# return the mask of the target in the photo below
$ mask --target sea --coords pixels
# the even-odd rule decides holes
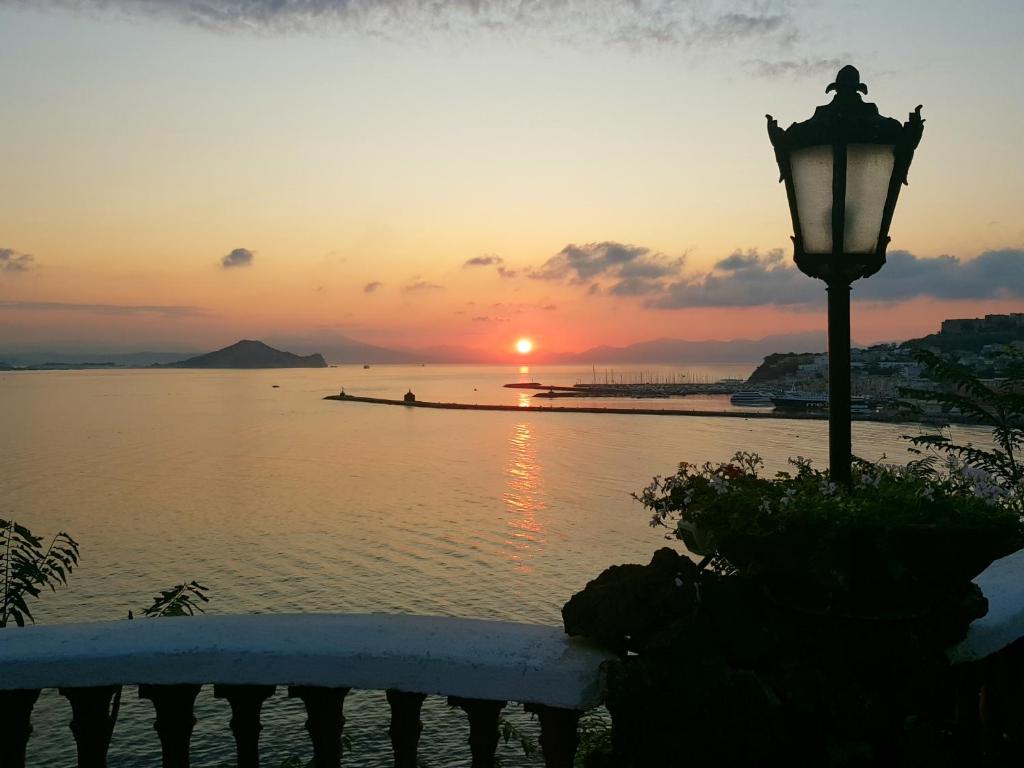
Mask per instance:
[[[561,605],[610,564],[647,562],[656,547],[677,545],[649,525],[649,514],[630,496],[657,475],[671,474],[679,462],[724,461],[739,449],[760,452],[772,473],[798,455],[824,466],[827,459],[827,423],[816,421],[642,415],[434,410],[323,400],[344,388],[348,394],[394,399],[411,390],[421,400],[529,405],[534,391],[505,388],[506,383],[533,381],[553,384],[660,377],[701,381],[747,377],[753,364],[616,370],[549,366],[339,366],[322,369],[204,371],[163,369],[0,372],[0,517],[17,520],[43,536],[66,530],[81,544],[81,562],[66,587],[31,604],[37,624],[125,619],[130,609],[138,617],[161,589],[195,579],[208,588],[209,613],[320,612],[396,612],[502,619],[559,626]],[[345,705],[351,749],[344,763],[354,768],[391,765],[384,692],[352,691]],[[151,705],[127,688],[110,751],[111,766],[157,765],[160,757]],[[44,691],[36,709],[28,764],[42,766],[75,765],[69,706],[55,691]],[[437,696],[424,705],[421,756],[429,768],[468,765],[468,724]],[[264,708],[263,765],[310,753],[301,704],[280,689]],[[228,707],[207,686],[199,696],[192,765],[217,767],[233,760]],[[856,422],[853,450],[865,459],[907,460],[905,435],[921,431],[916,425]],[[560,404],[729,410],[725,395],[661,400],[570,400]],[[533,766],[513,739],[499,748],[504,766]],[[512,704],[507,716],[527,735],[537,736],[537,724]]]

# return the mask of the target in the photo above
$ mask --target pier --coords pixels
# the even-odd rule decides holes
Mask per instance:
[[[507,388],[528,389],[550,392],[568,393],[561,396],[598,397],[630,397],[635,398],[698,395],[730,395],[743,388],[742,382],[730,381],[712,382],[657,382],[609,383],[577,383],[571,386],[559,385],[547,385],[536,382],[508,383],[503,386]]]

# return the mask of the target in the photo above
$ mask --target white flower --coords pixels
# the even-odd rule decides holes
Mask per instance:
[[[867,473],[863,473],[860,478],[862,485],[877,488],[880,484],[883,475],[880,472],[873,475]]]

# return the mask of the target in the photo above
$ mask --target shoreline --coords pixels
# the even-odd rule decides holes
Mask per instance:
[[[754,419],[784,419],[800,421],[827,421],[828,413],[777,413],[773,411],[762,412],[635,408],[623,408],[592,406],[524,406],[493,404],[448,403],[424,401],[407,402],[403,400],[345,395],[327,395],[324,400],[430,409],[538,413],[574,413],[669,416],[683,416]],[[884,423],[926,424],[931,422],[881,417],[877,414],[870,417],[854,415],[851,420]]]

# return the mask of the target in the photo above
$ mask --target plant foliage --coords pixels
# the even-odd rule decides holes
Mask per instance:
[[[0,578],[2,582],[2,603],[0,607],[0,628],[5,627],[12,621],[18,626],[24,626],[26,621],[35,622],[28,604],[29,598],[38,598],[44,589],[56,590],[58,586],[66,586],[68,579],[79,560],[79,544],[65,532],[56,533],[47,544],[43,538],[35,535],[26,527],[14,521],[0,519]]]
[[[946,432],[905,437],[923,458],[918,461],[927,462],[937,454],[944,454],[955,469],[959,465],[961,474],[969,474],[988,485],[992,493],[1000,496],[1020,515],[1024,515],[1024,394],[1024,354],[1012,348],[1007,353],[1010,360],[1003,379],[994,382],[982,381],[968,368],[958,363],[946,360],[927,350],[916,350],[914,357],[924,367],[924,376],[936,384],[936,389],[914,388],[901,388],[901,395],[909,400],[903,404],[909,409],[920,413],[923,404],[935,405],[945,414],[955,413],[991,430],[992,448],[980,447],[970,442],[958,443]]]
[[[209,589],[194,580],[190,582],[180,584],[162,592],[154,598],[152,605],[143,611],[144,615],[148,617],[177,616],[191,616],[198,612],[201,613],[205,612],[201,604],[209,602],[209,598],[205,594]]]

